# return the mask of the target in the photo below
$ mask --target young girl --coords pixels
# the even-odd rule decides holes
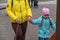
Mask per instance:
[[[56,25],[54,21],[52,19],[51,17],[50,19],[49,8],[43,8],[42,11],[42,16],[38,17],[40,18],[34,19],[32,21],[32,17],[29,22],[35,25],[37,24],[38,26],[38,39],[41,40],[49,40],[50,34],[50,25],[52,27],[55,32],[56,30]]]

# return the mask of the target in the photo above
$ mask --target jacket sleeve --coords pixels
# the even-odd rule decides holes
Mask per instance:
[[[26,8],[27,16],[33,17],[32,16],[32,12],[28,2],[28,0],[26,0]]]
[[[34,25],[42,23],[41,22],[41,17],[40,17],[36,19],[33,19],[32,21],[33,26]]]
[[[56,24],[52,19],[51,17],[52,24],[52,28],[55,32],[56,30]]]
[[[16,18],[17,18],[11,10],[11,1],[13,0],[8,0],[6,8],[6,13],[7,11],[8,16],[14,20],[16,20]]]

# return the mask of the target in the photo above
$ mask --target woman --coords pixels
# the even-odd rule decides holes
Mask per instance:
[[[8,0],[6,10],[7,13],[10,18],[10,19],[12,26],[13,29],[16,35],[14,39],[15,40],[25,40],[25,35],[27,27],[27,25],[28,19],[29,21],[32,16],[31,10],[28,3],[28,0]]]

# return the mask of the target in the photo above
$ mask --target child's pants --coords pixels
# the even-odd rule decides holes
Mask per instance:
[[[46,38],[38,37],[38,40],[49,40],[49,38]]]
[[[16,37],[15,36],[14,40],[25,40],[25,36],[27,27],[27,22],[25,22],[22,24],[12,23],[12,27],[15,33]],[[19,27],[17,31],[17,35],[16,33],[17,25],[19,25]]]

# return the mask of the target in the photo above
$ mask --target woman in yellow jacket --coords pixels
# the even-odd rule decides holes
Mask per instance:
[[[26,27],[27,28],[27,21],[30,20],[31,17],[32,17],[32,12],[31,12],[31,8],[29,7],[28,0],[8,0],[8,2],[7,2],[6,11],[8,15],[10,17],[10,21],[11,21],[12,27],[16,35],[16,37],[15,37],[16,39],[15,40],[25,40]],[[18,30],[17,30],[18,27]],[[18,26],[17,25],[18,25]],[[17,31],[16,30],[17,30]],[[17,33],[16,33],[17,32]]]

